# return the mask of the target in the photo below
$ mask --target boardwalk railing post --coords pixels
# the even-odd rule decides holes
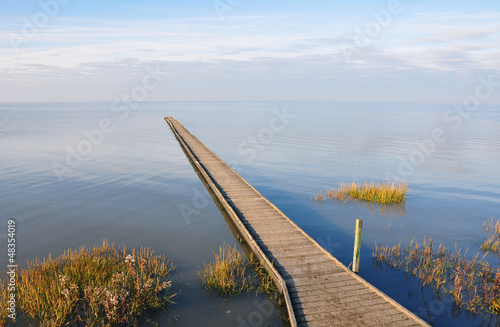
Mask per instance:
[[[360,248],[361,244],[362,224],[362,219],[357,219],[356,221],[355,236],[354,249],[353,258],[353,262],[352,271],[356,273],[360,272],[359,271]]]

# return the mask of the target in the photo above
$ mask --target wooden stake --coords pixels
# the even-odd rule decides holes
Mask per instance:
[[[352,271],[356,273],[360,272],[359,271],[360,250],[361,243],[362,225],[362,219],[357,219],[356,221],[355,236],[354,249],[353,258],[353,262]]]

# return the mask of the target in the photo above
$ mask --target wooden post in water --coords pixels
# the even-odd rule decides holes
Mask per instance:
[[[355,238],[354,246],[353,261],[352,271],[356,273],[360,272],[359,271],[360,249],[361,244],[362,224],[362,219],[356,219]]]

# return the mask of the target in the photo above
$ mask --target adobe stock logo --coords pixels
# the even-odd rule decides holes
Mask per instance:
[[[41,28],[45,27],[49,24],[51,19],[58,15],[62,5],[68,4],[71,0],[51,0],[45,1],[42,0],[38,2],[40,10],[33,14],[31,18],[23,17],[22,20],[23,23],[20,34],[11,33],[7,35],[13,49],[17,52],[22,44],[27,43],[37,36]]]
[[[470,119],[471,115],[480,109],[480,105],[492,97],[500,87],[500,83],[495,79],[493,75],[489,75],[486,77],[479,77],[474,91],[463,99],[462,103],[456,104],[444,111],[442,115],[443,127],[437,127],[433,129],[429,136],[423,140],[417,140],[415,143],[416,147],[407,156],[399,155],[398,158],[399,164],[396,174],[390,171],[386,171],[385,175],[386,181],[401,181],[411,176],[416,172],[417,168],[421,167],[426,161],[430,157],[436,152],[439,146],[447,142],[451,131],[459,130],[463,125],[466,120]]]
[[[236,318],[238,323],[237,327],[260,327],[269,326],[265,323],[267,318],[271,317],[273,313],[274,306],[269,300],[265,300],[261,301],[253,300],[253,304],[257,310],[254,310],[248,315],[246,319],[240,316]]]
[[[66,154],[64,161],[52,161],[52,167],[55,175],[59,181],[63,181],[66,176],[75,171],[86,158],[90,157],[94,150],[101,146],[107,135],[110,135],[116,128],[116,120],[113,121],[111,118],[104,118],[99,121],[95,129],[87,130],[82,130],[80,141],[74,146],[67,145],[65,148]],[[137,109],[140,103],[144,102],[148,98],[149,94],[158,88],[163,80],[158,67],[154,69],[148,66],[141,82],[136,85],[128,92],[124,93],[110,105],[110,112],[120,114],[118,120],[123,121],[129,117],[130,110]]]
[[[259,151],[263,150],[274,141],[274,138],[277,133],[284,131],[287,126],[297,117],[295,114],[291,114],[288,112],[286,107],[281,111],[274,109],[272,110],[274,115],[270,120],[267,127],[260,129],[256,137],[250,135],[247,140],[242,142],[238,146],[238,152],[241,156],[245,156],[247,162],[251,162],[256,158]]]
[[[215,0],[213,3],[214,8],[219,18],[219,19],[223,20],[226,16],[228,13],[232,13],[237,7],[241,6],[244,1],[245,0]]]
[[[354,27],[354,33],[350,38],[350,43],[341,43],[339,46],[341,52],[345,58],[349,63],[352,59],[352,56],[357,52],[370,45],[375,39],[379,37],[383,30],[387,28],[391,23],[394,16],[400,14],[403,10],[403,9],[399,0],[391,0],[387,5],[386,9],[375,12],[371,12],[372,20],[366,23],[362,28],[358,27]]]

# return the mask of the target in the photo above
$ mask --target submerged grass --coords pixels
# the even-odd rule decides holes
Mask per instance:
[[[428,285],[437,292],[449,294],[453,297],[455,305],[462,307],[473,313],[484,312],[495,314],[500,314],[500,268],[490,268],[488,263],[482,260],[478,260],[478,256],[472,259],[467,259],[458,252],[451,252],[441,245],[437,246],[431,239],[424,239],[423,246],[413,241],[403,249],[401,245],[390,247],[375,247],[372,257],[377,265],[403,271],[408,274],[419,279],[423,285]]]
[[[277,290],[271,278],[260,264],[253,256],[249,262],[243,253],[236,249],[236,244],[232,249],[229,245],[225,244],[219,248],[219,253],[214,253],[215,262],[209,263],[204,263],[204,267],[198,273],[204,286],[208,289],[222,296],[226,297],[258,291],[270,293]]]
[[[500,253],[500,220],[495,223],[493,222],[493,218],[489,221],[484,222],[483,227],[483,231],[489,233],[489,237],[481,244],[481,250],[485,252],[489,252]]]
[[[389,183],[373,182],[365,182],[364,184],[350,183],[340,183],[338,190],[329,190],[324,193],[321,191],[313,195],[312,199],[317,202],[324,201],[328,199],[341,201],[350,200],[357,200],[373,202],[384,204],[391,204],[404,203],[406,200],[406,194],[408,190],[408,185],[404,183]]]
[[[148,318],[148,313],[161,309],[165,309],[173,297],[169,275],[175,267],[162,256],[156,255],[148,248],[143,248],[137,251],[133,248],[129,251],[124,247],[116,248],[104,241],[102,246],[91,249],[83,247],[76,251],[69,250],[56,259],[49,258],[42,261],[37,259],[28,263],[28,268],[18,272],[17,283],[17,310],[23,317],[34,325],[51,326],[83,325],[90,326],[118,326],[137,325],[140,317]],[[1,301],[5,304],[4,298],[6,285],[2,283],[0,290]]]

